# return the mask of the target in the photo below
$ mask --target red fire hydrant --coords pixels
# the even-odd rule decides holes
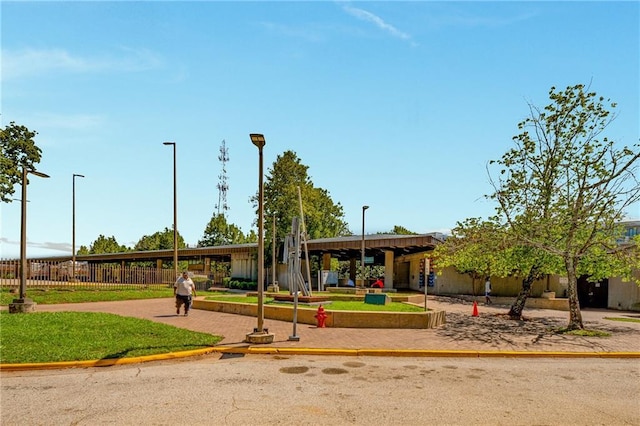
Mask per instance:
[[[325,321],[327,317],[327,315],[325,312],[324,308],[320,305],[315,316],[314,316],[317,320],[317,327],[320,328],[325,328]]]

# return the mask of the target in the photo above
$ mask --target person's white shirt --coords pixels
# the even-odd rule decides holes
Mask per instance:
[[[183,275],[182,277],[178,278],[174,286],[176,289],[176,294],[183,296],[191,296],[193,292],[195,286],[193,282],[190,277],[186,277]]]

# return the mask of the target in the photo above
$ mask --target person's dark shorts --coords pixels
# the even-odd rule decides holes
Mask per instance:
[[[188,309],[189,309],[191,305],[192,300],[192,296],[188,295],[178,295],[177,293],[176,298],[176,306],[178,309],[184,304],[187,310]]]

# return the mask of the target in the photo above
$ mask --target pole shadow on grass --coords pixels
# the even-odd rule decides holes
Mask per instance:
[[[146,356],[161,355],[174,352],[180,352],[200,349],[211,348],[215,347],[217,345],[183,345],[181,346],[176,346],[171,350],[161,352],[151,353],[143,355],[127,356],[129,353],[144,350],[159,349],[166,348],[166,346],[149,346],[142,348],[139,347],[135,348],[126,349],[119,352],[107,355],[101,358],[101,360],[108,360],[128,358],[132,358],[140,356]]]

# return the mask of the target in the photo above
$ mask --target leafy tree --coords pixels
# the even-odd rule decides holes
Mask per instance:
[[[312,186],[302,193],[303,212],[305,216],[305,223],[307,239],[312,239],[327,238],[348,235],[352,235],[344,219],[343,206],[339,203],[334,203],[330,196],[329,192],[325,189]]]
[[[640,236],[636,236],[634,240],[628,244],[618,246],[613,249],[597,246],[590,250],[580,261],[578,265],[578,276],[587,276],[589,281],[594,282],[598,282],[606,278],[614,276],[620,276],[626,281],[634,281],[633,270],[640,270]],[[615,232],[615,235],[621,236],[623,232],[620,225],[619,232]],[[635,281],[640,284],[637,278]]]
[[[166,228],[163,230],[150,235],[144,235],[136,244],[133,250],[138,251],[169,250],[172,250],[174,246],[173,241],[174,243],[173,229]],[[178,249],[187,247],[184,240],[178,231],[177,237]],[[153,267],[155,263],[151,262],[137,262],[132,265],[140,266]],[[178,269],[186,269],[188,265],[188,262],[184,261],[182,262],[178,262]],[[173,267],[172,262],[163,264],[164,269],[165,268]]]
[[[202,239],[198,243],[198,247],[205,247],[235,244],[243,244],[257,241],[257,236],[254,231],[250,231],[249,235],[245,235],[240,228],[233,224],[228,223],[224,214],[214,213],[204,232]]]
[[[134,247],[134,251],[140,251],[163,250],[173,249],[174,243],[173,245],[174,239],[173,230],[166,227],[163,231],[159,231],[151,235],[145,235],[138,241]],[[178,248],[185,248],[186,245],[179,231],[177,236]]]
[[[257,243],[258,241],[258,236],[255,230],[251,229],[248,234],[245,235],[245,243]]]
[[[381,232],[377,233],[383,235],[387,234],[396,235],[417,235],[417,233],[410,231],[406,228],[402,226],[396,225],[392,228],[392,230],[388,232]]]
[[[509,316],[515,319],[520,319],[527,299],[530,295],[533,282],[549,273],[557,273],[561,271],[561,263],[557,257],[535,248],[517,244],[517,240],[509,234],[509,229],[493,219],[484,222],[481,218],[470,218],[458,223],[452,231],[452,235],[441,244],[437,246],[430,257],[434,260],[434,268],[440,272],[444,267],[453,266],[460,273],[468,274],[472,279],[472,289],[475,296],[475,281],[482,281],[486,276],[505,277],[517,277],[522,278],[522,286],[517,297],[511,306]]]
[[[307,240],[340,236],[350,234],[344,218],[343,208],[340,203],[334,203],[329,194],[325,189],[315,187],[307,174],[308,166],[304,165],[294,151],[287,151],[278,156],[272,167],[268,172],[264,185],[265,242],[266,248],[265,259],[269,264],[271,260],[273,233],[271,223],[272,218],[276,216],[276,234],[277,244],[282,244],[285,238],[291,231],[292,218],[300,216],[300,205],[298,191],[300,191],[304,215],[304,222]],[[258,195],[251,197],[254,207],[258,207]]]
[[[90,246],[88,249],[86,246],[81,246],[77,253],[79,255],[93,254],[114,253],[120,253],[129,251],[130,249],[123,245],[118,244],[114,236],[108,237],[108,238],[101,234]]]
[[[530,295],[532,286],[534,281],[543,277],[547,274],[556,273],[560,273],[562,269],[561,259],[542,250],[529,246],[521,245],[517,245],[506,250],[505,254],[506,264],[513,268],[509,275],[522,278],[522,285],[518,295],[511,306],[508,315],[513,319],[521,319],[525,304],[527,299]]]
[[[561,257],[568,280],[569,318],[568,329],[583,329],[583,324],[578,300],[577,283],[580,263],[592,256],[617,256],[617,223],[624,218],[624,209],[640,199],[640,186],[634,174],[640,154],[639,146],[616,148],[614,141],[600,136],[615,117],[605,107],[606,100],[579,84],[558,92],[553,86],[549,93],[551,103],[542,110],[529,103],[530,115],[517,126],[522,132],[513,138],[516,146],[505,153],[500,160],[489,162],[501,166],[497,179],[490,179],[495,191],[490,197],[498,202],[497,217],[505,223],[518,244],[537,249]],[[609,103],[612,109],[616,107],[616,103]],[[622,265],[627,270],[631,265]]]
[[[15,184],[22,182],[22,173],[24,168],[29,169],[35,169],[34,164],[40,163],[41,155],[41,149],[36,146],[34,139],[37,132],[31,131],[24,126],[17,125],[12,121],[8,126],[0,130],[0,150],[2,155],[0,155],[0,201],[8,203],[12,201],[11,197],[15,192],[14,188]]]
[[[484,221],[480,218],[469,218],[462,222],[458,222],[456,227],[452,229],[451,234],[443,243],[438,245],[429,257],[432,259],[434,268],[441,273],[442,269],[452,266],[460,273],[469,275],[472,280],[472,294],[476,296],[476,281],[482,281],[485,277],[493,275],[500,275],[499,269],[503,269],[505,263],[501,257],[503,253],[504,241],[500,225],[490,221]]]
[[[204,232],[203,238],[198,243],[198,247],[206,247],[222,245],[237,244],[241,244],[257,242],[258,237],[255,231],[251,230],[245,235],[240,228],[233,224],[228,223],[224,213],[214,213]],[[210,266],[212,272],[222,273],[225,276],[230,276],[231,272],[231,266],[230,262],[220,261],[213,261]]]

